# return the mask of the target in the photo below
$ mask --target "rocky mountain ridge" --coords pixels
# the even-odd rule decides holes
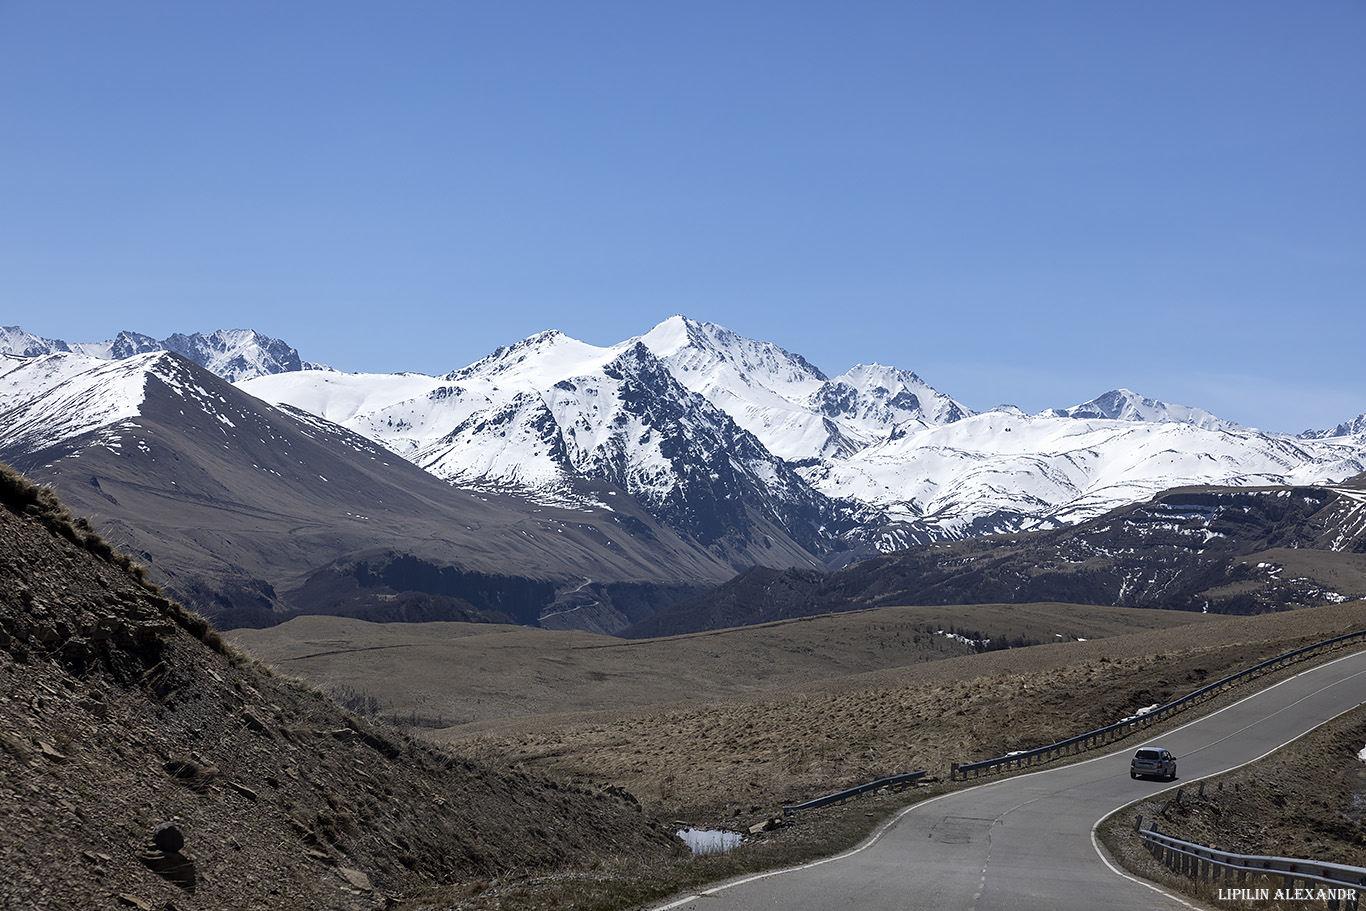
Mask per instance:
[[[107,360],[121,360],[142,354],[166,351],[178,354],[232,382],[275,373],[308,370],[331,370],[326,366],[302,361],[296,349],[282,341],[248,329],[218,330],[209,333],[175,334],[161,340],[136,332],[122,331],[114,339],[102,342],[74,343],[32,335],[19,327],[0,327],[0,352],[28,357],[59,353],[76,353]]]
[[[798,569],[755,569],[695,599],[678,604],[622,633],[629,638],[673,635],[846,610],[895,605],[1009,604],[1050,601],[1239,614],[1249,614],[1366,599],[1366,477],[1366,473],[1339,485],[1240,489],[1207,487],[1178,489],[1078,524],[1057,529],[935,543],[871,559],[832,573]]]
[[[270,401],[285,402],[329,416],[458,483],[489,483],[544,495],[561,476],[549,463],[587,437],[606,439],[619,414],[601,406],[605,366],[627,351],[649,351],[678,383],[655,383],[649,394],[665,398],[676,413],[706,411],[682,389],[701,396],[793,468],[804,484],[830,504],[824,526],[827,564],[919,543],[1074,523],[1174,486],[1209,483],[1242,486],[1336,482],[1366,469],[1366,435],[1300,438],[1248,429],[1188,406],[1169,405],[1120,389],[1073,408],[1031,415],[1006,407],[977,415],[907,371],[861,365],[832,380],[804,359],[769,343],[744,338],[721,327],[675,315],[639,337],[603,349],[555,332],[540,333],[425,385],[417,378],[354,377],[344,383],[321,375],[283,374],[246,381],[243,387]],[[663,468],[647,447],[630,445],[636,437],[611,445],[656,488],[689,499],[679,466]],[[786,480],[781,495],[794,505],[811,495]],[[590,476],[607,476],[605,466],[585,459],[575,470]],[[564,383],[596,391],[578,397]],[[679,433],[675,445],[686,452],[686,435]]]

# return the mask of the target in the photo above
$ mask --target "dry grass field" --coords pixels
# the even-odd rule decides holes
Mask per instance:
[[[1062,605],[879,609],[657,640],[624,641],[590,634],[464,624],[374,625],[335,618],[301,618],[274,630],[237,631],[230,637],[266,662],[334,693],[365,693],[377,700],[380,715],[415,719],[420,732],[468,756],[587,784],[623,786],[653,812],[703,824],[770,813],[781,806],[880,776],[919,769],[946,777],[950,764],[1036,746],[1114,721],[1289,648],[1358,628],[1366,621],[1366,605],[1351,603],[1283,614],[1237,617]],[[967,645],[937,633],[950,628],[1054,643],[974,655]]]
[[[1010,650],[812,682],[784,690],[621,710],[483,722],[432,733],[462,753],[583,782],[615,783],[633,790],[653,815],[740,831],[781,811],[779,807],[879,775],[925,767],[942,778],[950,763],[1032,746],[1102,724],[1294,647],[1366,626],[1366,605],[1358,602],[1279,615],[1207,618],[1200,625],[1122,635],[1099,641]],[[651,866],[623,861],[570,878],[511,881],[455,905],[465,911],[573,908],[590,911],[636,908],[689,887],[739,874],[801,862],[851,847],[896,809],[952,786],[940,780],[896,796],[883,793],[792,817],[791,824],[747,840],[739,851]],[[1308,827],[1337,811],[1320,802],[1297,822]],[[1316,769],[1321,747],[1308,743],[1292,760]],[[1207,711],[1242,697],[1246,690],[1235,689],[1194,711]],[[1270,676],[1270,681],[1302,669],[1294,666]],[[1177,726],[1189,719],[1179,714],[1162,726]],[[1322,791],[1314,799],[1334,800]]]
[[[1366,606],[1356,603],[1305,610],[1289,615],[1209,619],[1199,625],[954,658],[792,686],[783,690],[588,713],[480,722],[430,733],[463,754],[585,782],[608,782],[627,788],[655,812],[703,823],[772,812],[781,806],[882,776],[921,769],[945,778],[951,764],[1038,746],[1109,723],[1283,651],[1360,627]]]
[[[783,689],[808,682],[970,655],[975,649],[950,633],[1000,641],[1046,643],[1091,639],[1207,622],[1208,617],[1192,613],[1054,604],[872,609],[650,640],[629,640],[577,631],[553,631],[517,626],[470,623],[380,624],[329,616],[305,616],[268,629],[232,631],[228,636],[259,659],[322,688],[354,707],[409,726],[442,728],[510,717],[600,710]]]

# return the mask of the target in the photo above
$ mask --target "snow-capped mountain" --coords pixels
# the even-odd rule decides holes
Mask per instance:
[[[1172,488],[1199,485],[1256,486],[1336,482],[1366,470],[1366,447],[1350,440],[1309,441],[1248,430],[1211,429],[1192,423],[1111,418],[1062,417],[1054,413],[1031,416],[1014,409],[998,409],[942,426],[900,431],[844,460],[827,461],[800,470],[815,488],[830,496],[866,503],[885,511],[899,526],[899,536],[889,529],[888,545],[1069,525]]]
[[[733,573],[733,565],[652,518],[622,491],[604,483],[579,490],[575,509],[564,509],[485,491],[476,496],[434,477],[378,444],[321,417],[286,406],[274,407],[177,355],[157,351],[115,361],[67,352],[36,357],[0,356],[0,457],[40,483],[51,483],[73,508],[95,520],[108,539],[148,563],[158,581],[191,607],[232,625],[272,621],[296,612],[341,612],[381,619],[497,619],[536,623],[543,612],[556,625],[613,632],[664,604]],[[582,505],[610,501],[611,509]]]
[[[34,452],[133,417],[137,414],[146,380],[147,356],[125,360],[107,361],[69,352],[34,358],[0,356],[0,449]]]
[[[740,567],[766,561],[807,562],[830,545],[826,531],[841,521],[838,510],[727,413],[682,385],[666,364],[640,338],[602,349],[550,330],[498,350],[474,364],[435,380],[411,376],[375,382],[297,374],[268,377],[241,384],[255,395],[312,409],[379,441],[434,474],[461,486],[513,491],[542,502],[573,504],[575,483],[585,477],[609,483],[627,492],[656,517]]]
[[[1329,430],[1307,430],[1300,434],[1299,439],[1314,440],[1335,438],[1356,437],[1366,443],[1366,412],[1350,421],[1344,422]]]
[[[455,483],[490,485],[548,496],[572,477],[593,476],[624,486],[658,516],[687,528],[702,499],[753,497],[763,477],[779,479],[763,513],[791,529],[791,515],[821,514],[826,542],[851,504],[863,510],[853,541],[871,540],[884,551],[919,542],[1072,523],[1175,486],[1206,484],[1250,485],[1339,481],[1366,468],[1366,445],[1350,439],[1308,440],[1250,430],[1194,407],[1166,404],[1120,389],[1076,406],[1031,416],[1009,406],[977,415],[906,370],[863,364],[832,380],[800,356],[711,324],[674,316],[639,337],[602,349],[554,332],[540,333],[442,378],[285,374],[250,380],[243,387],[270,401],[285,401],[337,420]],[[718,430],[723,413],[778,460],[768,460],[752,447],[734,450],[746,481],[737,486],[698,484],[721,453],[749,438]],[[638,375],[629,407],[622,407],[625,374]],[[650,412],[670,419],[643,418],[641,390],[649,390]],[[793,467],[806,489],[782,470]]]
[[[1184,423],[1208,430],[1241,431],[1248,429],[1235,423],[1221,419],[1203,409],[1165,403],[1139,395],[1127,389],[1113,390],[1082,404],[1065,409],[1051,409],[1044,412],[1043,416],[1165,423]]]
[[[337,422],[456,485],[513,493],[536,503],[601,508],[607,501],[583,499],[582,481],[606,484],[640,502],[651,515],[731,563],[802,564],[819,557],[840,561],[874,546],[884,551],[920,542],[1073,523],[1175,486],[1299,484],[1337,482],[1366,468],[1366,420],[1296,437],[1247,429],[1196,407],[1163,403],[1120,388],[1076,406],[1029,415],[1007,405],[978,415],[906,370],[862,364],[832,379],[803,358],[770,343],[749,339],[714,324],[673,316],[643,334],[608,347],[592,346],[554,331],[540,333],[443,376],[350,374],[263,367],[240,385],[251,394]],[[18,330],[4,330],[0,343],[22,354],[43,342]],[[154,342],[126,332],[98,352],[107,357]],[[200,354],[230,377],[241,374]]]
[[[181,355],[231,382],[277,373],[310,369],[331,370],[324,366],[303,362],[295,349],[284,342],[247,329],[217,330],[208,334],[196,333],[189,335],[177,333],[161,341],[138,333],[123,331],[110,341],[87,343],[72,343],[35,336],[17,327],[0,327],[0,353],[31,357],[55,353],[76,353],[107,360],[120,360],[147,353],[167,351]]]
[[[640,337],[685,387],[702,395],[761,440],[772,453],[790,461],[825,458],[843,458],[887,436],[896,427],[909,421],[935,425],[956,421],[971,412],[912,373],[878,365],[859,365],[832,380],[801,357],[769,343],[750,340],[717,325],[674,316]]]

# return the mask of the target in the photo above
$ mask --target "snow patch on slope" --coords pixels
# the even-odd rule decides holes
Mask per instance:
[[[144,398],[148,364],[159,355],[145,355],[127,360],[109,361],[75,353],[58,353],[32,358],[0,357],[0,414],[5,415],[0,427],[0,448],[21,448],[26,451],[40,450],[94,430],[137,416]]]
[[[986,517],[1000,517],[988,530],[1005,532],[1075,523],[1173,487],[1205,484],[1243,486],[1322,483],[1341,480],[1366,468],[1360,447],[1326,444],[1310,447],[1302,441],[1256,433],[1205,429],[1192,424],[1024,415],[1008,411],[993,411],[941,426],[918,429],[870,447],[849,458],[803,469],[804,477],[827,496],[851,498],[878,506],[900,521],[924,524],[937,537],[951,538],[987,530],[973,525]]]

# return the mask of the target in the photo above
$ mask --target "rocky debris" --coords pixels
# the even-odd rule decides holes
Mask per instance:
[[[785,824],[782,817],[773,816],[749,827],[748,830],[749,834],[756,835],[771,831],[781,827]]]
[[[259,798],[258,793],[254,790],[245,786],[231,781],[224,782],[229,789],[255,803]]]
[[[198,881],[198,875],[194,861],[177,851],[155,851],[142,854],[138,857],[146,867],[167,881],[192,894],[196,892]]]
[[[177,852],[184,847],[185,839],[182,830],[175,822],[160,823],[152,832],[152,841],[155,848],[160,851],[167,852]]]
[[[40,753],[45,758],[60,763],[65,763],[69,761],[69,757],[58,750],[49,742],[40,739],[37,743]]]
[[[373,887],[369,878],[364,872],[348,868],[338,868],[337,872],[354,888],[364,892],[373,892]]]

